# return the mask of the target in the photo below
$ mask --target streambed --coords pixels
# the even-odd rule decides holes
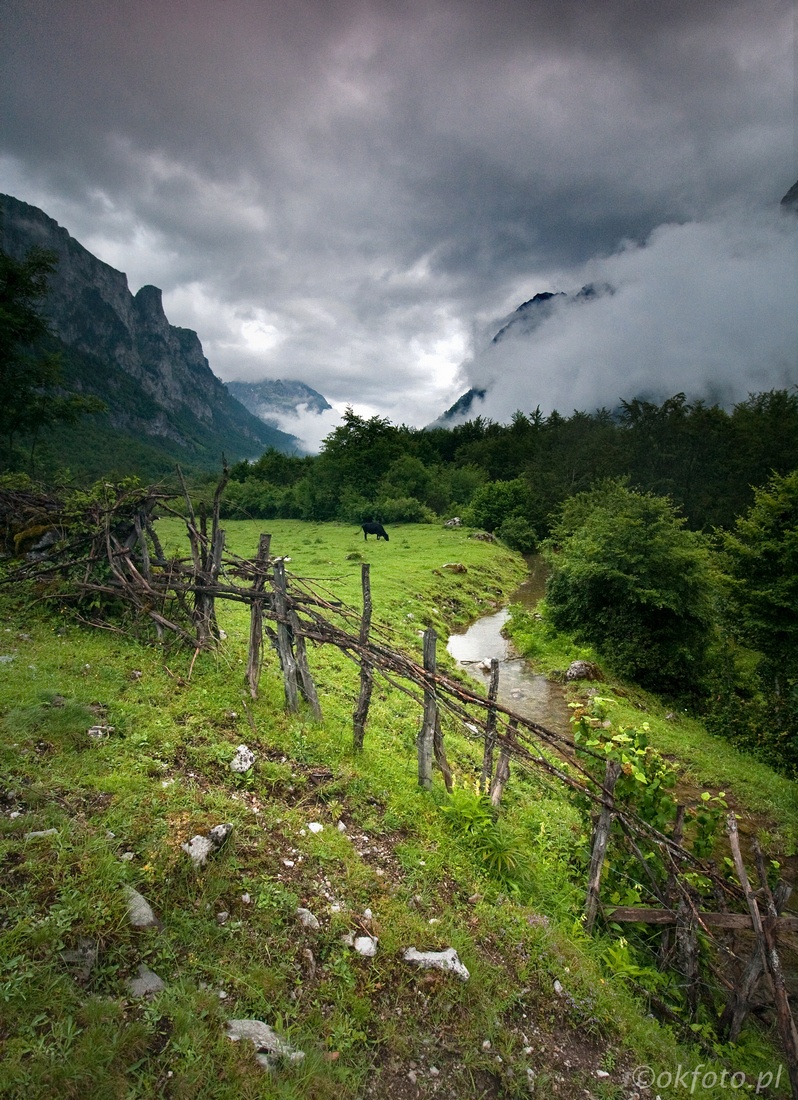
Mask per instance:
[[[448,652],[473,678],[487,687],[490,673],[479,666],[495,657],[501,662],[498,701],[522,716],[564,735],[570,735],[570,712],[562,685],[550,681],[544,676],[533,671],[528,661],[520,656],[510,640],[502,636],[502,629],[509,618],[509,610],[503,608],[478,618],[462,631],[451,634],[447,646]],[[542,558],[536,555],[527,559],[530,570],[528,577],[509,597],[509,604],[519,604],[531,610],[543,595],[548,568]]]

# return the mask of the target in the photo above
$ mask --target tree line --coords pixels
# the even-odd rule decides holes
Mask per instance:
[[[269,450],[255,463],[240,462],[233,468],[228,504],[230,515],[335,520],[359,524],[370,518],[385,523],[431,521],[459,514],[475,525],[499,534],[513,547],[529,553],[549,533],[563,501],[608,478],[627,477],[633,489],[671,498],[693,530],[729,529],[753,501],[754,487],[764,485],[774,473],[783,475],[798,467],[798,388],[755,393],[729,410],[678,394],[659,404],[638,399],[622,401],[618,409],[543,416],[539,408],[528,415],[520,411],[505,425],[479,417],[455,428],[413,429],[377,416],[366,419],[348,409],[341,424],[326,438],[319,456],[288,456]]]

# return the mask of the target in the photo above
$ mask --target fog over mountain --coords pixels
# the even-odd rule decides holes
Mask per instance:
[[[637,390],[674,392],[692,378],[722,394],[779,384],[795,375],[792,328],[781,312],[795,278],[793,224],[778,203],[796,179],[793,3],[785,0],[381,0],[139,0],[135,5],[93,0],[3,0],[0,46],[0,190],[45,210],[102,260],[127,273],[132,289],[158,284],[171,323],[197,331],[212,369],[225,380],[298,379],[324,395],[340,414],[345,405],[420,426],[436,417],[472,385],[487,387],[492,416],[506,416],[516,407],[610,403]],[[522,348],[519,333],[486,351],[505,318],[539,292],[568,294]],[[578,305],[569,299],[587,283],[611,283],[616,294]]]
[[[658,401],[678,392],[727,406],[753,392],[798,384],[798,218],[777,208],[771,211],[730,213],[707,221],[659,227],[642,246],[630,242],[608,258],[593,260],[573,275],[590,280],[586,291],[560,282],[565,291],[530,302],[514,313],[463,367],[463,386],[485,392],[483,398],[449,421],[453,424],[478,414],[506,423],[518,407],[527,412],[539,405],[544,412],[616,407],[619,400],[639,396]]]

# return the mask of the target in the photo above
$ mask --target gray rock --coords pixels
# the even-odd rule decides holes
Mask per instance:
[[[182,849],[189,855],[197,869],[201,868],[206,862],[209,855],[220,848],[225,842],[232,831],[233,826],[230,822],[213,827],[207,836],[196,835],[188,842],[181,845]]]
[[[405,961],[415,963],[422,968],[436,968],[454,973],[461,981],[468,981],[470,974],[466,967],[460,962],[457,952],[454,948],[449,948],[443,951],[434,951],[420,952],[413,947],[409,947],[402,954]]]
[[[58,834],[58,830],[54,827],[49,829],[40,831],[31,831],[24,834],[24,839],[29,840]]]
[[[165,983],[156,973],[151,970],[144,964],[140,964],[138,968],[138,978],[129,980],[127,984],[131,994],[134,997],[140,997],[149,996],[161,991],[165,988]]]
[[[114,731],[115,727],[107,725],[96,725],[89,728],[87,732],[89,737],[95,740],[107,740]]]
[[[591,662],[583,660],[573,661],[564,675],[567,682],[571,682],[577,680],[602,681],[604,677],[602,672],[598,666]]]
[[[360,936],[354,939],[353,947],[355,951],[362,956],[370,958],[376,956],[378,942],[378,938],[373,936]]]
[[[238,746],[235,756],[230,764],[231,770],[239,774],[244,774],[255,764],[255,754],[244,744]]]
[[[130,926],[141,928],[148,927],[160,927],[160,923],[149,904],[140,893],[131,887],[125,885],[124,889],[127,902],[127,913]]]
[[[312,912],[306,908],[298,907],[296,911],[299,919],[301,923],[304,927],[317,932],[321,926],[318,920]]]
[[[445,522],[444,525],[447,528],[451,528],[458,527],[462,526],[462,522],[460,517],[453,517],[453,518]]]
[[[295,1049],[278,1035],[270,1026],[260,1020],[229,1020],[226,1029],[228,1038],[233,1041],[250,1040],[255,1048],[257,1061],[263,1068],[271,1071],[277,1068],[282,1061],[297,1062],[304,1059],[305,1053]]]
[[[79,937],[78,946],[75,950],[65,950],[60,953],[60,957],[70,970],[73,976],[78,980],[87,981],[97,961],[98,955],[98,946],[96,942],[86,937]]]

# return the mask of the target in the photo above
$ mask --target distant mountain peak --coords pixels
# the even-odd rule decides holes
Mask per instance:
[[[798,213],[798,181],[795,182],[782,199],[780,205],[788,209]]]
[[[231,395],[262,421],[267,424],[276,425],[282,417],[298,417],[300,409],[304,407],[304,411],[319,414],[333,408],[324,397],[305,383],[297,380],[265,379],[258,382],[244,382],[236,381],[225,383]]]

